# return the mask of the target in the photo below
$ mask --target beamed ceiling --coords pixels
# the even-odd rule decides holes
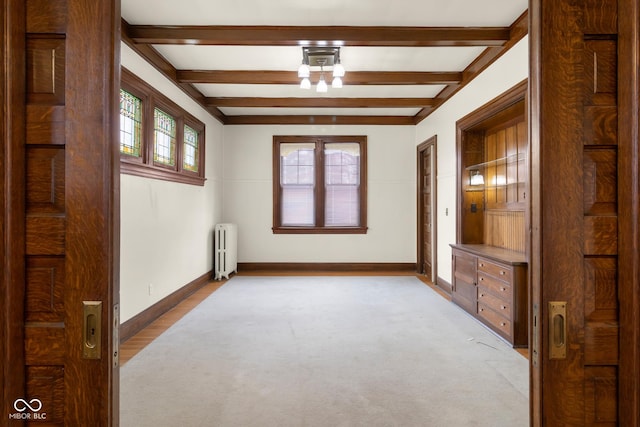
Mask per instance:
[[[165,0],[122,0],[122,40],[224,124],[366,124],[411,125],[420,122],[527,34],[527,0],[401,0],[393,2],[378,0],[326,0],[317,4],[288,0],[221,2],[202,0],[184,0],[178,3]],[[327,93],[319,94],[314,89],[321,73],[312,69],[312,90],[300,89],[297,69],[302,62],[302,46],[340,46],[342,63],[346,70],[342,89],[329,88]],[[330,69],[324,72],[330,84]]]

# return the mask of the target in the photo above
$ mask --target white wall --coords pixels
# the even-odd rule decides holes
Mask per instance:
[[[479,76],[419,124],[416,129],[416,145],[437,134],[437,196],[438,276],[451,284],[451,249],[449,244],[456,242],[456,121],[460,119],[528,77],[528,37],[525,37]]]
[[[224,126],[223,220],[238,223],[238,262],[396,262],[400,263],[415,262],[416,254],[416,197],[415,126],[331,126],[310,125],[306,126]],[[363,235],[288,235],[272,233],[272,135],[367,135],[368,177],[368,233]]]
[[[120,280],[121,322],[127,320],[191,281],[212,270],[213,266],[213,228],[222,217],[222,125],[184,93],[123,43],[121,64],[206,124],[206,147],[205,151],[206,181],[204,187],[177,183],[121,174],[121,263]],[[149,296],[149,285],[153,286]]]

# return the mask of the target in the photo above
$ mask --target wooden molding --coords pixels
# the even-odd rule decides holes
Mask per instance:
[[[618,23],[620,30],[618,36],[619,57],[618,62],[619,77],[618,92],[618,177],[619,181],[618,196],[618,208],[619,214],[618,237],[619,245],[618,260],[620,268],[618,282],[618,299],[620,306],[620,335],[620,348],[619,407],[618,425],[640,425],[640,291],[640,274],[638,274],[638,260],[640,256],[640,196],[640,182],[638,178],[640,167],[640,125],[639,118],[640,106],[638,94],[640,93],[640,62],[637,55],[632,54],[640,49],[640,41],[638,37],[640,5],[637,1],[625,0],[618,2]]]
[[[520,117],[525,115],[524,111],[514,107],[525,102],[529,81],[525,79],[514,86],[460,119],[456,123],[456,188],[461,190],[464,170],[463,159],[464,146],[468,146],[473,141],[484,138],[484,129],[494,126],[505,120],[511,120],[514,113],[519,113]],[[470,243],[474,242],[479,243],[483,241],[483,237],[481,233],[484,216],[477,216],[472,225],[469,216],[465,217],[465,211],[459,209],[456,216],[456,243],[464,243]],[[456,206],[464,206],[463,195],[460,191],[456,191]]]
[[[176,70],[176,80],[181,84],[190,83],[226,84],[277,84],[300,85],[300,79],[295,71],[248,70]],[[380,72],[370,71],[350,71],[342,79],[344,85],[436,85],[460,83],[463,79],[463,73],[457,72],[398,72],[384,71]],[[315,81],[319,80],[321,75],[320,71],[313,71],[310,78]]]
[[[120,88],[128,91],[133,95],[141,99],[143,110],[141,152],[139,157],[131,156],[120,153],[121,165],[119,171],[126,174],[196,185],[204,186],[205,178],[205,152],[206,148],[205,125],[177,104],[124,67],[121,68]],[[187,125],[199,132],[199,147],[198,160],[199,172],[192,172],[182,168],[183,135],[181,130],[177,132],[176,167],[167,167],[153,163],[154,149],[153,144],[154,136],[153,109],[157,106],[176,119],[177,129],[182,129],[182,125]]]
[[[187,174],[150,165],[125,161],[121,161],[120,166],[120,173],[148,178],[194,185],[204,186],[206,178],[200,176]]]
[[[291,98],[270,98],[248,97],[210,97],[205,99],[206,104],[212,107],[271,107],[294,108],[414,108],[435,105],[435,100],[432,98],[338,98],[334,97],[330,98],[303,98],[299,97]]]
[[[213,271],[209,271],[164,298],[128,320],[121,324],[119,333],[120,339],[120,343],[124,343],[130,338],[135,335],[165,313],[209,282],[213,276]]]
[[[514,86],[460,119],[456,123],[457,128],[463,131],[470,130],[491,119],[498,114],[506,110],[510,107],[519,102],[525,100],[529,80],[525,79]]]
[[[16,396],[24,395],[26,391],[25,378],[25,331],[24,316],[26,308],[26,259],[25,255],[26,241],[25,229],[26,203],[26,119],[25,93],[26,83],[26,8],[29,3],[21,0],[9,0],[3,2],[3,8],[0,53],[2,60],[0,71],[4,83],[0,88],[0,102],[3,113],[0,117],[0,168],[3,172],[0,176],[0,248],[0,312],[0,364],[3,368],[0,374],[0,394],[3,398],[0,407],[3,414],[14,413],[13,402]]]
[[[462,72],[464,78],[460,83],[447,85],[436,97],[437,103],[433,106],[423,108],[415,117],[415,123],[418,124],[427,117],[440,106],[473,80],[486,69],[503,55],[525,36],[528,34],[528,22],[529,14],[527,9],[510,27],[510,37],[507,43],[498,47],[489,47],[479,56]]]
[[[299,46],[301,41],[309,41],[311,46],[320,45],[318,41],[333,40],[340,40],[342,46],[478,46],[501,46],[510,39],[510,29],[506,27],[403,27],[359,26],[180,26],[141,25],[129,27],[128,35],[138,44],[174,44],[207,45]]]
[[[451,297],[452,291],[452,284],[438,276],[437,281],[437,287],[439,288],[450,297]]]
[[[177,71],[159,52],[150,45],[138,44],[133,41],[129,35],[132,27],[122,18],[121,25],[121,39],[132,49],[143,58],[157,70],[172,82],[219,121],[224,124],[225,122],[225,115],[216,108],[207,106],[204,100],[204,95],[191,84],[179,82],[176,77]]]
[[[250,263],[238,263],[238,269],[241,275],[244,272],[304,272],[308,273],[327,272],[347,272],[370,273],[372,274],[389,272],[415,274],[416,269],[416,263],[303,263],[260,263],[252,262]]]

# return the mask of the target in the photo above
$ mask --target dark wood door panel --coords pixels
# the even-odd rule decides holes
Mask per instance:
[[[47,34],[40,32],[33,35],[27,35],[26,48],[26,136],[25,142],[26,162],[25,166],[26,184],[26,286],[24,344],[26,372],[26,397],[38,397],[43,409],[31,415],[35,416],[45,414],[48,425],[64,425],[65,392],[65,373],[68,369],[65,322],[66,318],[64,289],[68,286],[65,273],[66,263],[66,225],[65,108],[65,34]],[[27,25],[30,29],[45,29],[43,25],[47,20],[47,12],[53,8],[38,2],[39,10],[34,9],[34,3],[30,0],[28,4]]]
[[[65,100],[65,41],[64,36],[56,34],[45,35],[37,34],[28,38],[27,43],[27,101],[31,104],[63,105]]]
[[[26,194],[27,210],[30,214],[64,214],[65,210],[65,152],[64,147],[44,147],[28,146],[27,151],[27,171],[26,184],[27,190]]]
[[[64,426],[64,368],[61,366],[38,366],[34,367],[27,367],[26,374],[27,383],[26,396],[38,396],[43,408],[46,408],[46,423],[43,421],[34,421],[33,425],[60,426]]]
[[[623,408],[619,387],[624,375],[620,370],[620,326],[619,205],[619,168],[622,160],[619,155],[619,88],[618,4],[625,3],[612,0],[591,0],[576,3],[570,0],[532,0],[532,118],[532,130],[536,175],[534,181],[533,246],[532,293],[534,306],[540,307],[540,316],[535,321],[543,325],[534,339],[543,350],[538,363],[533,365],[532,411],[535,426],[618,426]],[[553,340],[547,306],[555,301],[566,301],[567,357],[553,356],[548,350]],[[563,16],[562,25],[549,25],[551,18]]]
[[[31,256],[27,261],[26,272],[26,322],[46,322],[57,323],[64,322],[64,318],[65,314],[64,309],[65,263],[64,257],[59,256],[57,257],[44,256],[40,257]]]
[[[117,103],[119,88],[119,2],[84,0],[5,0],[3,6],[7,16],[3,33],[3,73],[11,75],[12,86],[10,96],[0,89],[4,110],[3,122],[11,132],[3,135],[1,164],[7,171],[0,179],[3,208],[0,230],[4,230],[5,221],[11,225],[12,247],[3,267],[3,307],[2,320],[8,322],[9,335],[0,333],[3,342],[0,360],[4,366],[11,366],[11,375],[3,376],[3,408],[11,415],[14,401],[38,399],[42,407],[27,414],[41,425],[65,425],[118,426],[117,347],[114,343],[117,332],[118,203]],[[86,300],[103,300],[102,325],[102,351],[95,360],[84,359],[82,349],[82,303]],[[8,424],[22,425],[19,412]]]
[[[64,106],[56,105],[46,105],[32,104],[27,106],[26,111],[27,122],[26,137],[26,143],[34,145],[54,144],[61,145],[65,145],[65,115]]]
[[[68,8],[66,0],[58,0],[54,1],[48,0],[26,0],[27,33],[38,34],[63,34],[66,32]]]

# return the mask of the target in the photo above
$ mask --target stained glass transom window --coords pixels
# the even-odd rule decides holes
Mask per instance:
[[[193,172],[197,172],[198,170],[199,148],[198,143],[198,132],[186,124],[184,127],[184,139],[183,162],[183,169],[188,170]]]
[[[120,94],[120,149],[121,153],[136,157],[141,157],[142,121],[142,101],[133,95],[121,89]]]
[[[154,112],[154,161],[166,165],[175,166],[176,144],[176,120],[172,117],[161,110],[156,108]]]

